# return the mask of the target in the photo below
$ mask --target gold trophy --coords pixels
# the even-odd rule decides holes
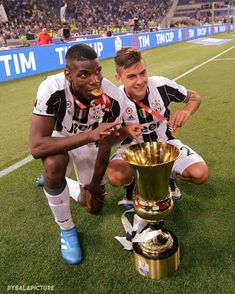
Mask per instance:
[[[133,243],[133,250],[136,270],[142,275],[151,279],[161,279],[176,271],[180,262],[180,257],[179,244],[175,235],[163,227],[163,219],[167,217],[173,210],[173,202],[169,190],[169,180],[172,167],[180,152],[176,147],[170,144],[157,142],[147,142],[130,146],[123,151],[122,156],[131,166],[134,173],[136,184],[136,190],[134,204],[134,209],[137,215],[148,222],[147,231],[151,232],[155,230],[159,232],[157,236],[147,241]]]

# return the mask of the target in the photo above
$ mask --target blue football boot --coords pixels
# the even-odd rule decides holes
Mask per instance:
[[[41,178],[37,178],[36,182],[39,187],[42,187],[44,184],[44,179],[45,181],[44,176],[39,177]]]
[[[131,200],[130,200],[125,197],[117,203],[119,204],[117,205],[123,205],[123,207],[127,210],[128,210],[134,207],[134,203],[133,202],[135,201]]]
[[[61,250],[63,258],[70,264],[73,265],[80,264],[83,258],[83,253],[80,244],[79,239],[79,235],[76,227],[74,227],[68,230],[60,229],[61,235]]]
[[[129,185],[125,185],[124,187],[125,195],[122,200],[118,202],[118,205],[123,205],[125,209],[129,210],[130,209],[134,207],[134,196],[136,187],[134,178],[133,180]]]

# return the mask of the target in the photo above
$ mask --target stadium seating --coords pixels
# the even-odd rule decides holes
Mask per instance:
[[[67,0],[66,16],[66,20],[70,22],[71,26],[71,32],[75,32],[80,35],[85,34],[102,33],[106,31],[106,27],[110,25],[118,31],[131,29],[129,25],[130,21],[135,17],[139,19],[141,30],[148,30],[148,22],[155,21],[158,26],[172,4],[174,0],[140,0],[142,1],[130,0],[126,1],[122,0],[111,0],[107,2],[100,0],[89,0],[85,1]],[[52,32],[54,37],[62,27],[60,15],[60,8],[64,5],[64,0],[57,0],[19,1],[13,0],[9,1],[5,0],[3,4],[7,13],[9,23],[0,23],[0,34],[6,39],[12,38],[14,39],[21,36],[25,36],[31,33],[36,37],[43,27],[46,27],[48,31]]]
[[[183,21],[190,21],[191,23],[199,25],[199,24],[212,23],[212,12],[214,17],[214,21],[224,22],[228,22],[228,16],[232,14],[232,8],[225,3],[227,1],[221,0],[214,1],[212,0],[179,0],[175,11],[172,20],[173,23]]]
[[[186,19],[188,23],[197,25],[211,22],[212,1],[214,4],[214,15],[217,20],[223,21],[228,18],[229,13],[232,14],[224,0],[140,0],[111,0],[107,2],[100,0],[89,0],[85,1],[67,0],[66,18],[70,23],[71,33],[76,35],[93,34],[103,34],[107,31],[107,27],[111,26],[114,32],[128,31],[132,29],[130,24],[134,17],[138,17],[140,30],[144,31],[149,30],[156,30],[161,23],[166,25],[162,27],[169,27],[169,22],[176,23]],[[0,39],[16,39],[22,36],[29,40],[31,36],[36,38],[41,29],[45,27],[52,33],[52,37],[56,37],[59,31],[62,27],[60,16],[60,8],[64,5],[64,0],[48,0],[28,1],[7,0],[2,1],[8,16],[9,22],[5,23],[0,23]],[[23,46],[19,41],[16,46]],[[155,23],[153,27],[151,23]],[[13,44],[15,41],[9,42]]]

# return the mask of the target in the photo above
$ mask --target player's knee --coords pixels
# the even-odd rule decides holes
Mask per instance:
[[[198,184],[202,184],[206,182],[208,179],[208,172],[204,171],[204,173],[199,174],[196,179],[196,183]]]
[[[49,180],[54,181],[60,180],[60,179],[65,177],[66,169],[69,159],[69,158],[68,154],[64,153],[66,154],[62,154],[50,156],[43,160],[45,177]]]
[[[120,170],[116,168],[118,167],[108,167],[107,169],[106,176],[108,180],[108,181],[112,186],[117,187],[127,184],[131,181],[132,175],[133,174],[129,175],[128,171],[124,172]]]
[[[195,184],[202,184],[206,182],[208,178],[208,169],[207,165],[203,162],[199,162],[201,163],[197,163],[190,166],[184,171],[182,175],[182,179],[184,179],[184,178],[188,181],[190,181]]]
[[[111,168],[108,168],[106,172],[106,176],[109,183],[113,186],[117,187],[121,185],[120,182],[120,177],[117,175],[120,173],[114,172],[116,171]]]
[[[192,181],[196,184],[200,184],[198,185],[205,183],[208,179],[208,169],[206,165],[200,168],[197,168],[194,172],[192,176]]]

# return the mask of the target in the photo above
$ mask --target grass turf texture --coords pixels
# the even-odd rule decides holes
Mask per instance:
[[[0,178],[1,226],[0,293],[10,293],[7,289],[7,285],[54,285],[55,293],[207,293],[234,293],[234,221],[233,212],[235,184],[234,163],[234,128],[235,90],[234,86],[235,66],[235,49],[232,50],[219,57],[227,60],[214,60],[177,81],[188,88],[196,90],[202,96],[203,102],[199,110],[179,133],[179,138],[200,153],[207,161],[210,172],[210,178],[206,184],[199,186],[181,182],[180,185],[183,195],[182,201],[176,203],[172,215],[166,219],[165,226],[176,234],[181,244],[181,265],[176,273],[159,281],[151,281],[144,278],[135,271],[132,254],[122,249],[121,245],[112,238],[117,235],[123,236],[124,232],[120,219],[123,209],[117,206],[117,202],[122,196],[122,189],[114,189],[108,186],[108,195],[102,214],[98,216],[91,216],[73,202],[71,204],[74,221],[79,229],[85,254],[84,262],[78,266],[70,266],[65,263],[60,255],[59,233],[41,189],[36,187],[35,180],[42,172],[41,161],[34,161],[6,176]],[[1,84],[0,111],[1,137],[0,169],[27,155],[28,127],[36,90],[40,82],[47,74]],[[213,47],[187,43],[178,44],[151,50],[145,52],[149,75],[156,74],[174,78],[235,44],[235,40],[232,34],[219,35],[233,40],[223,45]],[[104,76],[113,80],[114,65],[112,60],[104,60],[102,63]]]

